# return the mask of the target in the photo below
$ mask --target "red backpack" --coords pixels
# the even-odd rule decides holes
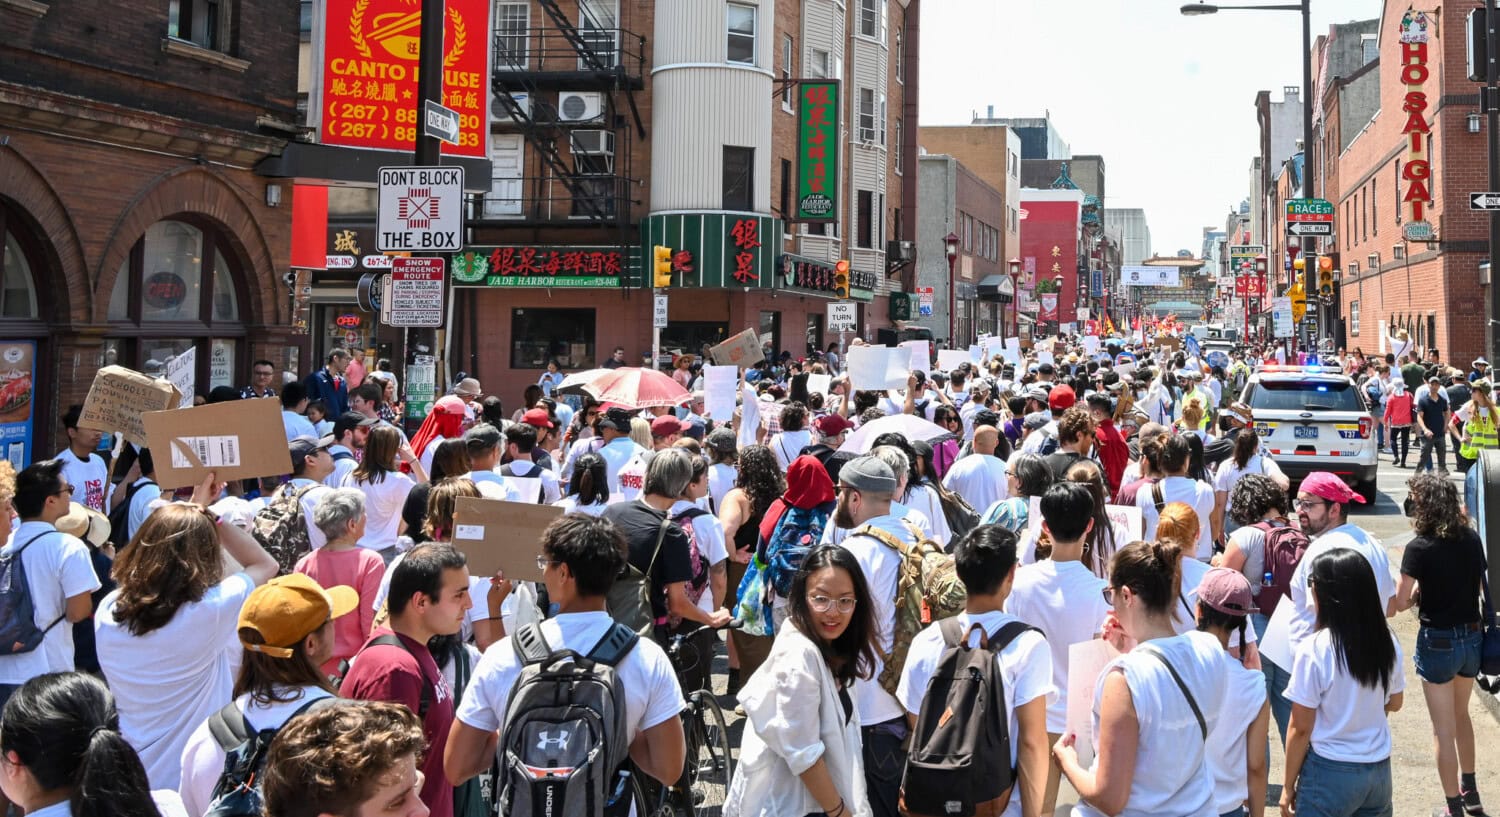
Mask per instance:
[[[1309,544],[1309,539],[1303,531],[1290,525],[1276,526],[1269,522],[1261,522],[1254,526],[1265,533],[1263,550],[1264,556],[1265,572],[1269,577],[1269,582],[1263,581],[1257,604],[1262,615],[1271,616],[1282,599],[1289,596],[1291,580]]]

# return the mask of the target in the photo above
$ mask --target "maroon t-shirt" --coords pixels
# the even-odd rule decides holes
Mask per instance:
[[[350,699],[381,701],[405,704],[413,713],[418,713],[424,684],[430,687],[428,712],[423,720],[423,731],[428,744],[421,767],[425,778],[420,797],[433,817],[453,817],[453,787],[448,784],[443,767],[443,752],[455,712],[453,696],[426,645],[396,633],[407,649],[386,645],[364,645],[340,686],[340,695]],[[393,633],[389,628],[375,630],[372,638]]]

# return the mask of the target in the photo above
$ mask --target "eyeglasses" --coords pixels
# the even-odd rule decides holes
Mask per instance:
[[[824,596],[812,596],[807,599],[813,611],[820,613],[827,613],[836,606],[838,613],[845,614],[852,612],[857,607],[857,599],[847,597],[835,599]]]
[[[74,490],[73,486],[65,483],[54,495],[71,495]]]
[[[560,561],[551,559],[543,555],[538,555],[536,558],[536,565],[539,571],[545,572],[548,566],[561,563]]]
[[[1107,586],[1102,589],[1102,595],[1107,604],[1112,606],[1116,604],[1116,592],[1125,588],[1116,588],[1111,586]]]
[[[1304,499],[1299,497],[1293,500],[1292,505],[1293,509],[1309,509],[1313,507],[1320,506],[1326,507],[1335,503],[1322,499]]]

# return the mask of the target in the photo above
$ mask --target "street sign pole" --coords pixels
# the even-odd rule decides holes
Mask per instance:
[[[444,50],[443,44],[446,9],[445,0],[421,0],[417,93],[413,105],[415,113],[414,122],[426,122],[425,110],[428,102],[441,103]],[[405,390],[404,424],[408,433],[414,433],[426,413],[412,403],[413,369],[421,364],[424,369],[428,360],[435,360],[437,331],[430,328],[406,328],[404,332],[406,370],[402,385]],[[417,166],[435,166],[441,163],[440,147],[441,141],[424,126],[415,129],[413,164]],[[435,372],[431,396],[436,399],[438,389],[446,385],[446,377],[436,377]],[[449,253],[437,253],[432,256],[442,258],[445,269],[451,257]],[[446,371],[446,360],[436,362],[436,367]]]

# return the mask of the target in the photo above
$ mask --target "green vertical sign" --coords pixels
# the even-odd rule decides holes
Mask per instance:
[[[831,222],[837,219],[839,86],[837,81],[801,83],[798,92],[798,183],[795,216],[789,221],[806,222]]]

